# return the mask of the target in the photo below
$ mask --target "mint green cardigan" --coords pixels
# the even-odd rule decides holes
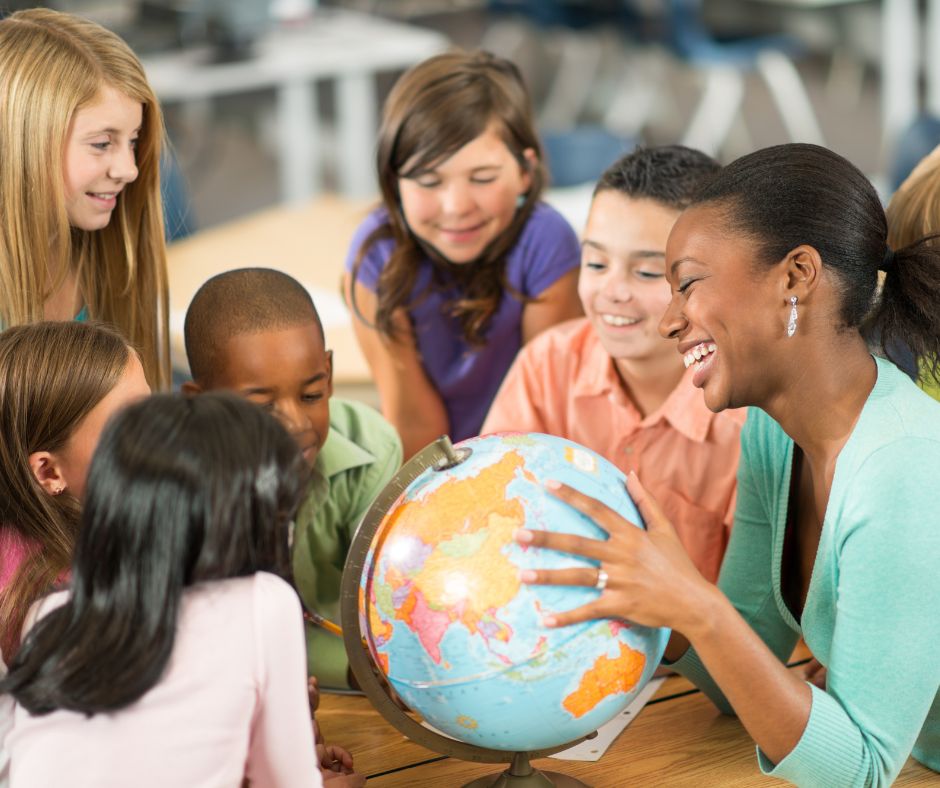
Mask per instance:
[[[827,690],[812,687],[812,707],[807,725],[795,749],[775,765],[757,748],[762,772],[806,786],[878,786],[891,784],[910,754],[934,771],[940,771],[940,448],[940,406],[893,365],[877,358],[877,381],[837,461],[819,546],[801,622],[795,620],[782,600],[780,571],[794,443],[766,413],[752,407],[743,431],[735,522],[719,581],[720,588],[780,660],[786,659],[801,634],[815,657],[827,668]],[[692,648],[672,666],[699,686],[724,712],[734,713]]]

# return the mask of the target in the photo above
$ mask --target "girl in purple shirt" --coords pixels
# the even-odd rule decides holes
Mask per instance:
[[[367,217],[353,238],[346,266],[345,291],[353,309],[355,333],[376,381],[385,417],[400,431],[406,458],[445,432],[457,441],[477,434],[493,397],[520,346],[546,327],[581,314],[577,293],[579,250],[576,234],[559,214],[539,200],[546,180],[529,99],[518,68],[507,60],[480,53],[448,53],[428,59],[403,75],[387,99],[376,160],[384,204]]]

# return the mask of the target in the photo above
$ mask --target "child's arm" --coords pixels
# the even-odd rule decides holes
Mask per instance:
[[[449,430],[449,422],[443,401],[424,370],[417,348],[412,327],[405,311],[395,314],[396,339],[390,341],[373,328],[377,300],[375,294],[363,285],[355,283],[355,302],[363,319],[354,316],[353,323],[356,336],[374,378],[380,397],[382,414],[397,430],[401,438],[405,460]],[[346,276],[347,302],[353,303],[349,297],[349,280]]]
[[[537,296],[535,301],[530,302],[525,305],[522,316],[522,339],[524,345],[545,329],[567,320],[583,316],[583,311],[577,289],[579,268],[574,268],[565,273]]]

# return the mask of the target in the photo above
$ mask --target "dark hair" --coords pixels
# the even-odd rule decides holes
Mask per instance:
[[[940,249],[921,239],[889,254],[885,213],[874,187],[861,171],[841,156],[825,148],[808,144],[786,144],[759,150],[734,161],[709,180],[695,197],[695,204],[718,204],[730,229],[753,240],[758,245],[759,264],[775,264],[801,243],[814,247],[840,284],[840,316],[844,329],[859,329],[867,315],[886,355],[896,362],[891,347],[908,346],[917,358],[937,359],[940,343]],[[887,269],[883,290],[876,304],[877,272],[883,267]]]
[[[184,343],[192,377],[197,383],[208,385],[219,372],[223,344],[234,335],[267,331],[312,323],[324,337],[322,323],[309,292],[296,279],[280,271],[263,268],[243,268],[225,272],[212,277],[199,288],[187,310],[184,323]]]
[[[31,604],[49,590],[70,564],[80,516],[80,504],[72,494],[50,495],[41,486],[32,472],[29,458],[34,452],[62,450],[84,419],[118,384],[134,352],[120,334],[107,326],[91,323],[47,321],[11,327],[0,333],[0,517],[0,524],[16,533],[22,541],[36,548],[29,550],[9,583],[0,592],[0,646],[8,661],[18,648],[24,618]]]
[[[667,207],[681,211],[690,205],[695,194],[705,182],[720,170],[720,164],[709,156],[697,150],[680,145],[664,145],[653,147],[638,147],[633,151],[621,157],[602,174],[594,190],[594,195],[607,190],[620,192],[629,197],[653,200]]]
[[[472,345],[482,345],[488,323],[499,307],[505,290],[522,301],[532,300],[513,290],[505,280],[505,262],[538,201],[547,180],[540,143],[535,128],[530,99],[519,69],[510,61],[482,51],[446,53],[429,58],[400,77],[386,101],[376,156],[379,183],[389,220],[370,234],[360,247],[351,276],[354,284],[365,255],[380,239],[394,239],[394,249],[378,280],[375,328],[388,337],[395,337],[392,316],[398,309],[410,307],[420,261],[427,256],[435,269],[431,286],[444,284],[445,277],[456,285],[460,295],[446,306],[459,323],[465,340]],[[398,183],[400,177],[411,177],[442,162],[483,133],[493,121],[506,146],[531,177],[531,186],[508,228],[487,247],[472,265],[454,265],[414,236],[407,225],[401,206]],[[532,165],[525,157],[526,148],[535,151],[538,161]],[[351,303],[357,316],[362,319],[353,294]]]
[[[173,650],[179,608],[184,589],[199,582],[246,576],[262,571],[290,577],[288,526],[305,487],[306,472],[295,442],[271,415],[233,394],[213,393],[193,398],[176,395],[157,395],[121,411],[105,430],[91,465],[81,527],[74,556],[71,599],[42,618],[26,637],[0,690],[11,693],[32,715],[65,709],[91,714],[118,710],[136,701],[160,680]]]

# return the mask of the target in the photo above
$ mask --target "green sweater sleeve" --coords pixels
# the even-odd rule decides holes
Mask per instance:
[[[762,757],[761,766],[767,773],[801,784],[824,784],[828,786],[887,786],[896,778],[921,732],[935,731],[939,721],[927,717],[940,689],[940,614],[940,583],[938,579],[940,490],[935,480],[940,464],[940,441],[908,437],[891,443],[870,454],[854,473],[847,492],[832,504],[841,508],[833,514],[831,577],[836,589],[836,603],[829,620],[806,621],[806,639],[828,669],[826,692],[814,690],[810,718],[798,745],[775,767]]]

